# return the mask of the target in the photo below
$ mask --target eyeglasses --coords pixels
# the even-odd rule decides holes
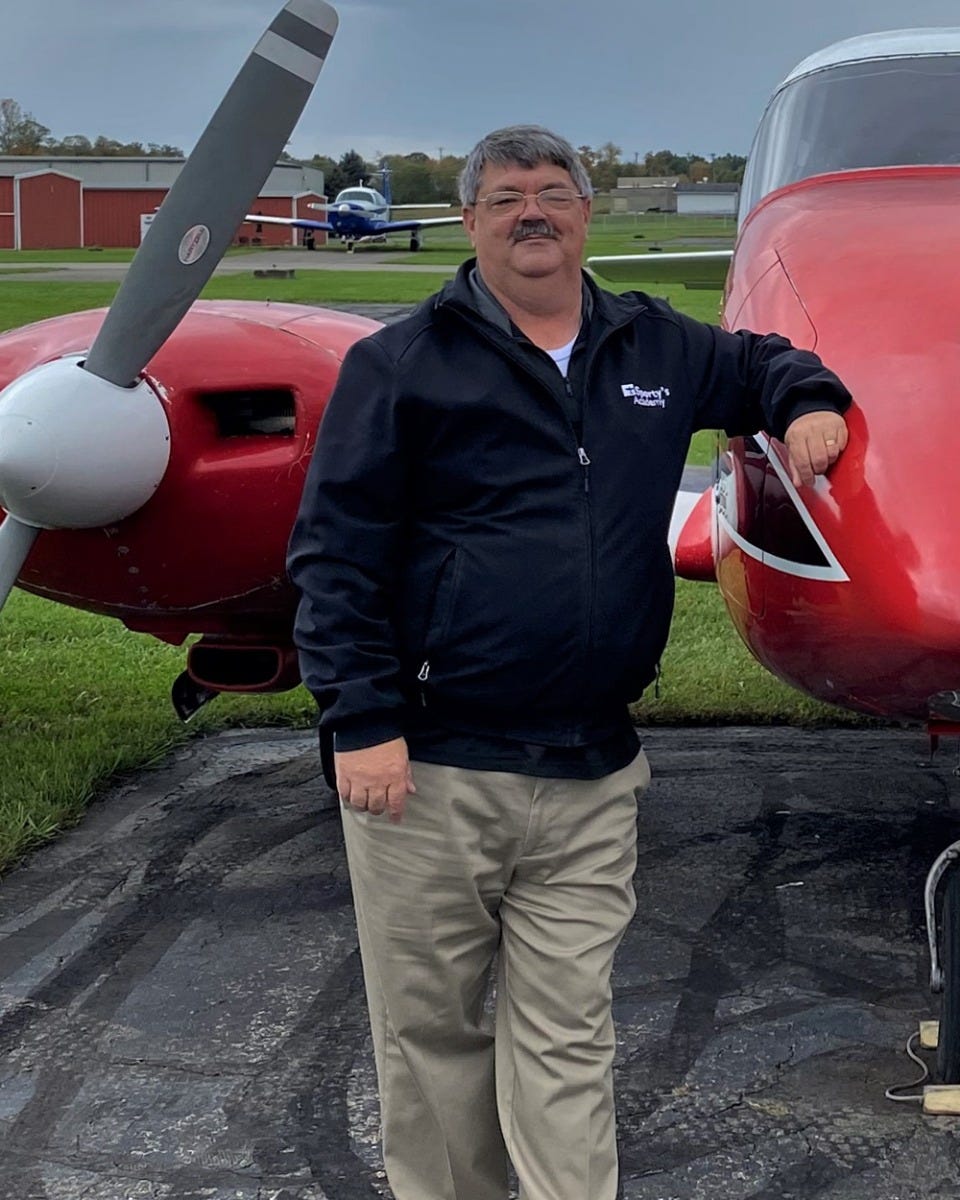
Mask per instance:
[[[477,198],[477,203],[486,204],[489,212],[496,217],[510,218],[518,216],[524,209],[528,199],[533,199],[543,214],[560,214],[570,211],[578,201],[587,198],[572,189],[564,188],[548,188],[536,193],[525,193],[509,190],[491,192],[486,196]]]

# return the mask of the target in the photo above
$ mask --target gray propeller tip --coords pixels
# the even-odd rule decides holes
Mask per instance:
[[[305,81],[312,87],[325,60],[338,24],[337,12],[324,0],[290,0],[278,14],[255,48],[255,54]]]
[[[335,9],[323,0],[289,0],[284,7],[284,11],[296,16],[317,28],[332,38],[338,28],[338,15]]]

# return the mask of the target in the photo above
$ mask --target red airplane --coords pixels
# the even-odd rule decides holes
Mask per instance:
[[[755,137],[743,185],[735,251],[589,259],[594,271],[613,280],[681,280],[695,286],[725,286],[723,326],[784,334],[798,347],[815,350],[843,379],[856,399],[848,417],[850,443],[837,465],[811,488],[792,485],[784,446],[769,437],[737,438],[721,445],[716,483],[696,502],[680,532],[674,555],[679,576],[716,580],[740,637],[761,663],[786,682],[822,700],[872,715],[925,722],[932,739],[960,730],[960,542],[949,512],[958,443],[958,417],[951,397],[960,373],[960,345],[954,301],[960,291],[950,247],[960,231],[960,29],[912,29],[861,36],[828,47],[801,62],[773,94]],[[948,869],[960,855],[960,842],[940,857],[928,877],[926,898],[934,990],[943,993],[937,1065],[943,1082],[960,1083],[960,873]]]

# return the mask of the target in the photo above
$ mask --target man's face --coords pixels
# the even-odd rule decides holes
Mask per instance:
[[[545,162],[531,168],[513,164],[503,166],[487,163],[482,172],[477,204],[463,209],[464,225],[475,249],[482,277],[490,286],[509,288],[510,280],[519,278],[532,279],[549,276],[560,270],[580,267],[590,218],[590,200],[577,200],[565,211],[541,211],[533,197],[547,189],[560,188],[574,192],[578,191],[569,173],[563,168]],[[520,213],[504,216],[478,200],[501,191],[521,192],[527,197]]]

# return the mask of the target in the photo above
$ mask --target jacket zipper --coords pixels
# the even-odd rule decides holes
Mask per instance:
[[[584,468],[584,492],[589,494],[589,468],[591,461],[583,447],[578,447],[578,455],[581,466]]]
[[[583,471],[584,492],[589,494],[589,467],[591,461],[585,449],[582,445],[578,445],[577,450],[578,458]],[[573,390],[568,377],[564,375],[563,380],[566,395],[572,399],[573,397]],[[582,443],[582,423],[580,429],[574,428],[575,440]]]

